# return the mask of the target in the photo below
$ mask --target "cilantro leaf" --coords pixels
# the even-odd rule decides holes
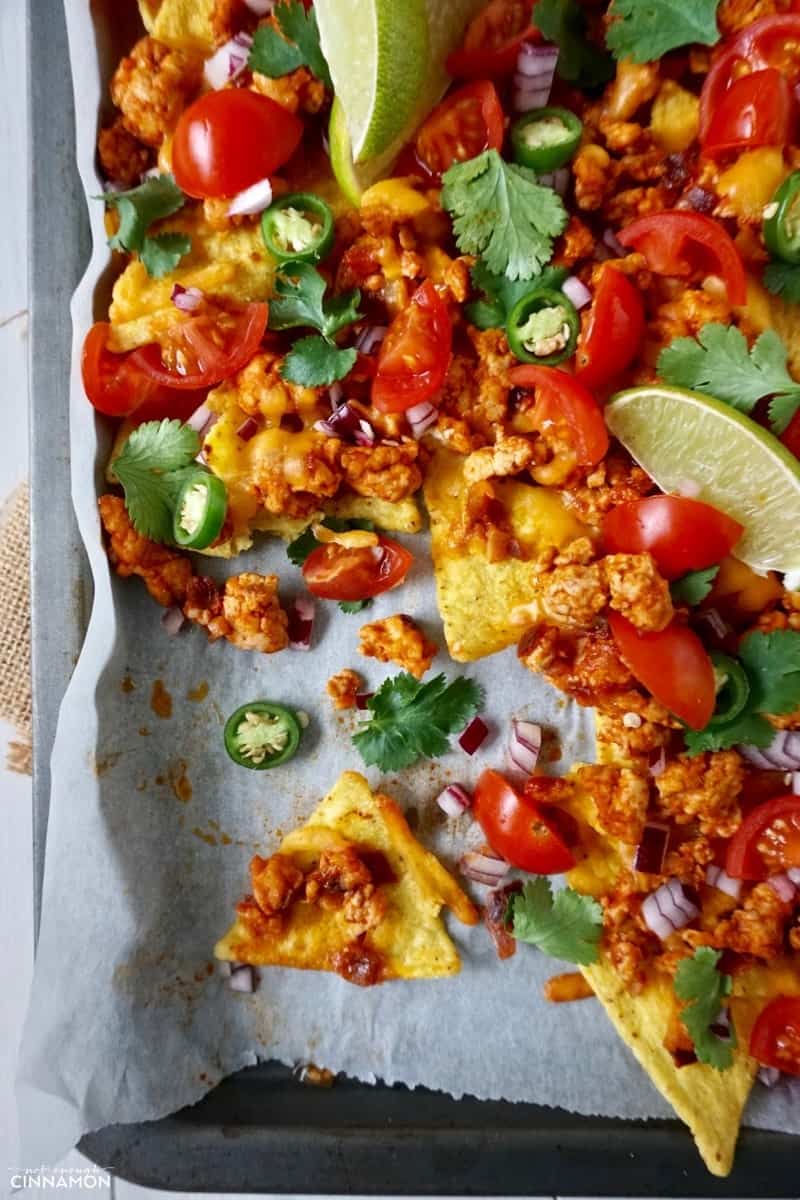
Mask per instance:
[[[326,281],[315,267],[307,263],[295,262],[285,264],[275,283],[275,295],[270,302],[269,327],[276,331],[300,327],[311,327],[329,339],[346,326],[359,319],[363,315],[358,311],[361,295],[357,289],[326,300],[325,295],[327,287]]]
[[[304,564],[311,552],[322,544],[314,537],[311,524],[304,531],[287,546],[287,556],[294,565],[300,567]],[[367,519],[346,519],[328,516],[320,522],[324,527],[335,532],[343,532],[354,529],[374,531],[374,522]]]
[[[482,255],[488,270],[497,275],[506,275],[510,280],[529,279],[538,274],[550,259],[553,252],[553,239],[565,229],[567,216],[563,203],[553,189],[537,185],[535,174],[526,168],[504,162],[496,150],[487,150],[473,159],[453,165],[444,176],[440,203],[452,215],[457,244],[462,252]]]
[[[448,735],[462,730],[479,709],[483,700],[483,691],[476,682],[460,676],[449,682],[442,673],[423,685],[407,672],[387,679],[367,703],[371,719],[351,738],[366,765],[376,765],[383,771],[398,771],[425,757],[437,757],[448,749]]]
[[[558,45],[560,51],[556,69],[561,79],[591,89],[607,82],[614,75],[614,65],[610,56],[599,46],[588,41],[586,34],[586,18],[577,0],[539,0],[533,11],[532,20],[545,39]]]
[[[694,607],[707,597],[712,589],[714,581],[719,571],[719,565],[704,569],[692,571],[671,583],[670,588],[672,599],[675,604],[683,604]]]
[[[728,724],[713,728],[709,727],[699,731],[687,729],[684,733],[687,754],[691,756],[707,751],[716,751],[733,748],[740,743],[760,747],[768,746],[775,736],[775,729],[765,718],[757,713],[746,710]]]
[[[559,290],[569,273],[565,267],[547,267],[535,279],[512,281],[504,275],[497,275],[490,271],[482,260],[478,260],[471,271],[472,285],[484,292],[486,299],[476,301],[466,307],[466,315],[469,321],[479,329],[499,328],[505,326],[512,310],[518,302],[536,288]]]
[[[120,220],[119,229],[109,240],[110,248],[141,254],[146,269],[150,272],[144,253],[145,243],[156,239],[147,239],[147,231],[150,225],[173,214],[182,208],[185,203],[185,197],[171,174],[163,174],[146,181],[137,187],[125,192],[107,193],[100,197],[107,205],[117,208]],[[186,238],[187,247],[180,253],[186,253],[190,247],[190,240]],[[152,262],[154,252],[152,247],[147,253]],[[174,237],[179,235],[159,235],[160,238]],[[159,258],[156,252],[155,261]]]
[[[737,327],[711,323],[701,328],[697,339],[685,337],[676,339],[658,357],[658,371],[665,382],[705,393],[725,402],[742,412],[750,413],[760,399],[771,395],[770,418],[774,432],[781,434],[800,405],[800,386],[787,371],[788,352],[778,333],[772,329],[762,332],[749,352],[745,335]]]
[[[164,233],[145,237],[140,252],[140,258],[148,274],[154,278],[161,278],[176,268],[181,258],[191,250],[191,240],[188,236],[176,233]]]
[[[711,1028],[718,1020],[725,998],[732,992],[732,977],[718,971],[717,966],[722,953],[706,946],[697,948],[693,956],[682,960],[675,973],[674,988],[677,997],[686,1003],[680,1014],[680,1018],[692,1040],[698,1060],[719,1070],[725,1070],[733,1064],[733,1050],[737,1044],[734,1028],[731,1024],[729,1037],[720,1037]]]
[[[601,905],[593,898],[566,887],[553,894],[552,886],[548,877],[540,876],[525,883],[522,892],[512,896],[509,905],[513,936],[519,940],[534,944],[545,953],[563,960],[580,964],[589,964],[596,961],[603,922]]]
[[[353,368],[357,359],[357,352],[354,348],[341,349],[324,337],[313,335],[296,341],[279,368],[280,375],[287,381],[306,387],[321,387],[328,386],[348,375]]]
[[[763,277],[764,284],[771,293],[781,296],[787,303],[800,303],[800,265],[785,263],[774,259],[766,266]]]
[[[653,62],[675,48],[694,43],[711,46],[717,43],[721,36],[715,19],[719,0],[692,0],[687,5],[686,0],[614,0],[608,13],[612,19],[606,35],[606,42],[616,59],[629,59],[637,63]]]
[[[752,632],[743,639],[739,648],[739,656],[748,676],[751,688],[750,707],[757,712],[779,715],[791,712],[800,706],[800,632],[792,630],[780,630],[769,633]]]
[[[280,33],[270,24],[263,25],[256,31],[248,62],[251,70],[272,78],[283,76],[305,65],[329,88],[333,87],[328,65],[322,52],[316,13],[313,7],[307,11],[301,0],[287,0],[275,6],[273,13],[280,29]]]
[[[346,614],[357,614],[367,607],[372,603],[371,599],[363,599],[352,601],[340,601],[338,604],[339,609]]]
[[[144,422],[130,434],[121,452],[112,465],[113,474],[123,488],[126,507],[136,530],[143,536],[164,543],[172,542],[173,512],[177,493],[188,474],[198,470],[194,460],[200,449],[200,437],[193,429],[177,420]]]

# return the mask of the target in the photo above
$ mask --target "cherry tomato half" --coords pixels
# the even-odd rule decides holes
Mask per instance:
[[[700,99],[700,142],[705,144],[716,115],[723,107],[725,95],[748,72],[756,72],[775,67],[792,87],[800,75],[800,14],[788,13],[783,15],[768,16],[754,21],[733,37],[723,42],[716,52],[709,72],[704,83]]]
[[[746,301],[746,280],[743,264],[735,245],[725,229],[714,219],[699,213],[680,210],[666,210],[645,216],[633,222],[618,234],[618,239],[624,247],[637,250],[645,256],[649,268],[657,274],[669,276],[686,277],[697,271],[720,276],[726,285],[728,299],[732,305],[743,305]]]
[[[378,546],[352,548],[333,542],[319,546],[308,556],[303,567],[303,575],[310,591],[321,598],[345,601],[355,601],[374,597],[400,584],[405,578],[413,561],[411,553],[398,543],[382,536]]]
[[[179,391],[152,379],[135,361],[132,353],[115,353],[109,350],[107,345],[110,328],[109,323],[97,322],[89,331],[83,345],[81,366],[84,389],[91,404],[100,412],[113,417],[126,417],[135,413],[137,420],[173,418],[185,421],[204,399],[204,391]]]
[[[724,95],[716,112],[712,114],[703,145],[704,153],[713,157],[763,146],[781,146],[792,141],[792,129],[795,113],[795,104],[790,85],[777,68],[766,68],[736,79]]]
[[[536,803],[525,795],[521,795],[500,773],[487,769],[479,778],[473,794],[473,815],[480,825],[492,849],[512,865],[522,870],[537,874],[556,874],[571,869],[575,864],[575,858],[558,831],[555,822],[545,817]]]
[[[602,527],[604,545],[609,552],[639,554],[647,551],[652,555],[661,574],[668,579],[676,579],[690,571],[712,566],[729,554],[743,533],[743,526],[709,504],[680,496],[660,495],[620,504],[605,514]]]
[[[450,362],[452,343],[452,323],[447,307],[432,283],[427,280],[413,295],[408,306],[395,317],[381,346],[372,391],[372,403],[380,412],[402,412],[435,396],[442,389]]]
[[[604,457],[609,448],[609,438],[602,412],[595,398],[582,381],[565,371],[556,368],[525,365],[510,369],[509,378],[512,386],[527,389],[536,389],[536,402],[532,416],[535,426],[540,429],[550,423],[557,423],[567,427],[575,448],[578,465],[594,465]]]
[[[415,143],[416,157],[431,177],[439,179],[454,163],[468,160],[488,149],[501,150],[504,136],[504,123],[502,107],[495,86],[488,80],[478,80],[451,93],[430,115],[418,133]]]
[[[725,869],[732,877],[750,880],[762,880],[773,874],[781,873],[789,868],[800,866],[800,796],[789,794],[772,798],[759,805],[748,814],[728,844]]]
[[[576,377],[590,389],[600,388],[609,383],[631,363],[637,354],[645,330],[645,315],[643,299],[639,291],[622,272],[613,266],[605,265],[602,270],[585,330],[578,345]]]
[[[716,703],[716,681],[712,661],[699,638],[686,626],[675,620],[661,632],[642,632],[619,613],[609,613],[609,624],[621,657],[638,681],[667,709],[693,729],[703,729],[711,719]]]
[[[496,78],[509,75],[514,71],[522,42],[538,37],[537,32],[531,21],[533,0],[493,0],[474,18],[468,27],[461,47],[449,55],[446,65],[448,72],[457,78]]]
[[[788,1074],[800,1075],[800,996],[778,996],[766,1005],[757,1018],[752,1030],[749,1046],[749,1054],[763,1065],[773,1067]]]
[[[252,302],[237,314],[213,308],[205,312],[185,318],[178,318],[168,331],[163,345],[151,344],[134,351],[131,357],[137,368],[156,382],[175,389],[208,388],[235,374],[249,362],[259,347],[267,325],[268,307],[266,303]]]
[[[206,93],[184,111],[176,126],[172,147],[172,162],[175,179],[182,191],[195,198],[233,196],[270,175],[286,163],[298,146],[303,132],[303,123],[297,117],[271,99],[246,89],[230,88]]]

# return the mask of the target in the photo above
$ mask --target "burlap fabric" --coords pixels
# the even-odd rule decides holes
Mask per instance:
[[[3,614],[4,635],[0,640],[0,718],[14,726],[17,738],[9,744],[7,766],[17,772],[30,774],[32,767],[32,714],[30,657],[29,514],[29,496],[27,483],[22,483],[0,508],[0,610]]]

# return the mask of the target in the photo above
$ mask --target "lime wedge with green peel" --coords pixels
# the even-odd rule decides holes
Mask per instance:
[[[720,401],[687,390],[654,384],[633,388],[617,394],[604,410],[608,428],[664,492],[689,495],[708,502],[739,521],[745,530],[734,554],[757,571],[771,569],[783,572],[800,570],[800,462],[773,436],[743,414]]]

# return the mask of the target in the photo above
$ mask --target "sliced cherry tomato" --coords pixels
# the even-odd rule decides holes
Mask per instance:
[[[496,78],[510,75],[515,69],[520,47],[524,41],[539,37],[531,21],[533,0],[492,0],[468,25],[462,47],[451,53],[446,62],[447,71],[457,78]]]
[[[578,344],[576,377],[590,389],[598,389],[614,380],[635,358],[644,335],[645,323],[644,303],[640,292],[620,270],[607,264],[602,270],[585,330]]]
[[[618,234],[618,239],[624,247],[637,250],[644,255],[651,270],[660,275],[686,277],[697,271],[720,276],[726,285],[728,299],[732,305],[743,305],[746,301],[746,280],[743,264],[735,245],[725,229],[714,219],[699,213],[680,210],[667,210],[645,216],[633,222]]]
[[[690,571],[712,566],[729,554],[743,533],[743,526],[709,504],[680,496],[660,495],[620,504],[604,515],[602,527],[604,544],[609,552],[639,554],[647,551],[652,555],[661,574],[668,579],[676,579]]]
[[[233,196],[272,174],[287,162],[298,146],[303,132],[303,124],[296,116],[274,101],[247,89],[229,88],[204,94],[183,112],[176,127],[172,145],[172,164],[176,182],[185,193],[196,198]]]
[[[488,149],[501,150],[504,136],[504,123],[502,107],[495,86],[489,80],[480,80],[465,86],[450,94],[430,115],[418,133],[415,144],[416,157],[432,177],[439,178],[455,163],[468,160]]]
[[[783,443],[791,453],[800,459],[800,411],[797,411],[781,437]]]
[[[381,346],[372,391],[372,403],[380,412],[402,412],[435,396],[442,389],[450,362],[452,343],[452,322],[446,306],[433,284],[427,280],[414,294],[408,306],[395,317]]]
[[[792,130],[795,114],[795,103],[790,85],[777,68],[766,68],[736,79],[722,97],[719,107],[712,115],[703,144],[704,153],[713,157],[763,146],[781,146],[792,141]]]
[[[512,865],[522,870],[537,874],[555,874],[570,870],[575,864],[575,858],[558,831],[553,820],[544,816],[538,805],[528,797],[519,793],[500,773],[486,769],[478,780],[473,796],[473,813],[493,850]]]
[[[800,996],[778,996],[766,1005],[757,1018],[752,1030],[749,1046],[749,1054],[763,1065],[776,1068],[788,1074],[800,1075]]]
[[[732,877],[750,880],[762,880],[773,874],[778,874],[792,867],[800,867],[800,795],[787,794],[770,799],[753,809],[745,818],[728,845],[725,868]]]
[[[333,542],[319,546],[308,556],[303,567],[303,574],[310,592],[322,598],[344,601],[355,601],[374,597],[400,584],[405,578],[413,561],[411,553],[398,543],[382,536],[378,546],[352,548]]]
[[[267,325],[268,307],[265,303],[251,302],[239,314],[211,308],[206,312],[183,319],[176,317],[175,323],[168,331],[164,345],[149,344],[133,352],[131,358],[137,368],[157,383],[176,389],[208,388],[235,374],[249,362],[259,347]]]
[[[125,417],[135,413],[137,420],[173,418],[185,421],[203,401],[204,391],[183,392],[155,381],[134,361],[131,353],[114,353],[107,348],[110,325],[100,321],[91,328],[84,342],[81,361],[83,385],[88,399],[98,411],[113,417]]]
[[[595,398],[584,384],[568,372],[555,368],[526,365],[510,369],[509,378],[512,386],[527,389],[536,389],[536,404],[531,418],[538,429],[550,423],[557,423],[567,427],[575,447],[578,465],[594,465],[604,457],[609,448],[609,438],[602,412]]]
[[[775,67],[792,87],[800,75],[800,14],[787,13],[782,15],[768,16],[754,21],[718,48],[702,89],[700,101],[700,142],[705,144],[717,113],[722,109],[725,95],[746,72],[756,72]]]
[[[642,632],[619,613],[609,613],[609,624],[622,659],[634,675],[662,705],[693,729],[703,729],[711,719],[716,703],[716,681],[712,661],[699,638],[686,626],[675,620],[661,632]]]

